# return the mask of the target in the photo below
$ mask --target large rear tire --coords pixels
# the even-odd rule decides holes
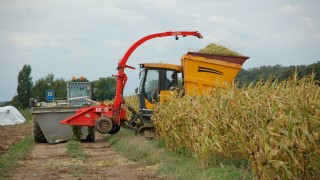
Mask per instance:
[[[35,142],[42,143],[47,143],[47,140],[42,131],[38,123],[36,122],[38,121],[33,120],[33,138]]]

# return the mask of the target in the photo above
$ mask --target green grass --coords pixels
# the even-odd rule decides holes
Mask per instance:
[[[86,156],[86,155],[82,147],[80,142],[75,140],[71,140],[66,143],[67,151],[68,155],[72,158],[78,160],[79,160],[82,162],[85,160]],[[81,177],[81,176],[85,170],[84,164],[85,163],[79,163],[81,164],[72,165],[71,168],[71,175],[75,177]]]
[[[19,141],[18,143],[10,147],[6,155],[1,156],[0,161],[0,179],[6,179],[6,178],[9,174],[11,172],[16,168],[19,167],[20,163],[19,163],[26,155],[31,149],[33,146],[34,145],[33,140],[31,136],[27,136]]]
[[[151,140],[141,137],[134,136],[134,132],[128,130],[122,129],[119,133],[115,135],[108,135],[103,138],[109,142],[114,149],[127,158],[135,162],[139,165],[148,167],[152,166],[156,167],[154,173],[159,176],[163,176],[170,179],[246,179],[247,173],[243,168],[238,168],[230,163],[229,165],[221,165],[210,167],[202,167],[190,153],[184,150],[178,152],[174,152],[168,151],[165,147],[164,141],[160,140]]]
[[[32,117],[31,110],[32,109],[28,108],[26,109],[22,110],[24,109],[19,110],[19,111],[26,120],[27,121],[32,121]]]
[[[68,155],[73,158],[82,159],[83,159],[87,156],[86,155],[82,147],[81,148],[81,143],[79,141],[71,140],[66,143]]]

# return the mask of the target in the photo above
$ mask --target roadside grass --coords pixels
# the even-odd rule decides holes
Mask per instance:
[[[26,155],[31,149],[33,146],[34,145],[33,140],[31,136],[26,136],[26,137],[22,139],[17,143],[9,148],[7,153],[4,155],[0,157],[0,179],[6,179],[9,175],[10,172],[15,171],[13,170],[20,166],[20,162]]]
[[[71,140],[66,143],[67,151],[68,155],[75,161],[80,163],[76,163],[71,166],[71,175],[75,177],[81,177],[81,174],[82,176],[85,169],[84,162],[86,155],[82,147],[80,142],[75,140]]]
[[[108,135],[103,138],[110,143],[113,148],[117,150],[120,154],[142,166],[149,167],[146,169],[161,177],[165,177],[171,179],[250,179],[249,173],[245,170],[247,168],[237,167],[237,164],[228,163],[228,165],[221,164],[214,166],[203,166],[188,152],[184,148],[177,152],[173,152],[166,149],[163,141],[159,140],[150,140],[143,137],[135,136],[133,131],[130,131],[123,128],[117,135]]]
[[[27,122],[32,121],[32,119],[31,108],[27,108],[25,109],[20,109],[19,111],[24,118],[25,118]]]

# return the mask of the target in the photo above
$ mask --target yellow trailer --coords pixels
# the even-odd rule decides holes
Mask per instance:
[[[181,60],[183,78],[185,93],[189,95],[199,94],[203,94],[207,90],[209,90],[215,86],[220,87],[227,83],[231,83],[234,79],[242,67],[242,64],[250,57],[240,56],[232,56],[214,55],[198,53],[190,52],[184,55]]]

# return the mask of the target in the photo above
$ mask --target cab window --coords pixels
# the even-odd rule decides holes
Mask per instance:
[[[164,89],[162,90],[170,90],[170,88],[175,87],[177,87],[176,75],[175,71],[170,70],[166,70],[166,76],[165,74],[166,78],[165,76]]]
[[[159,84],[159,70],[151,70],[149,69],[147,73],[146,79],[145,82],[145,96],[148,101],[152,103],[154,101],[152,100],[158,101],[158,94],[159,88],[158,90]]]

